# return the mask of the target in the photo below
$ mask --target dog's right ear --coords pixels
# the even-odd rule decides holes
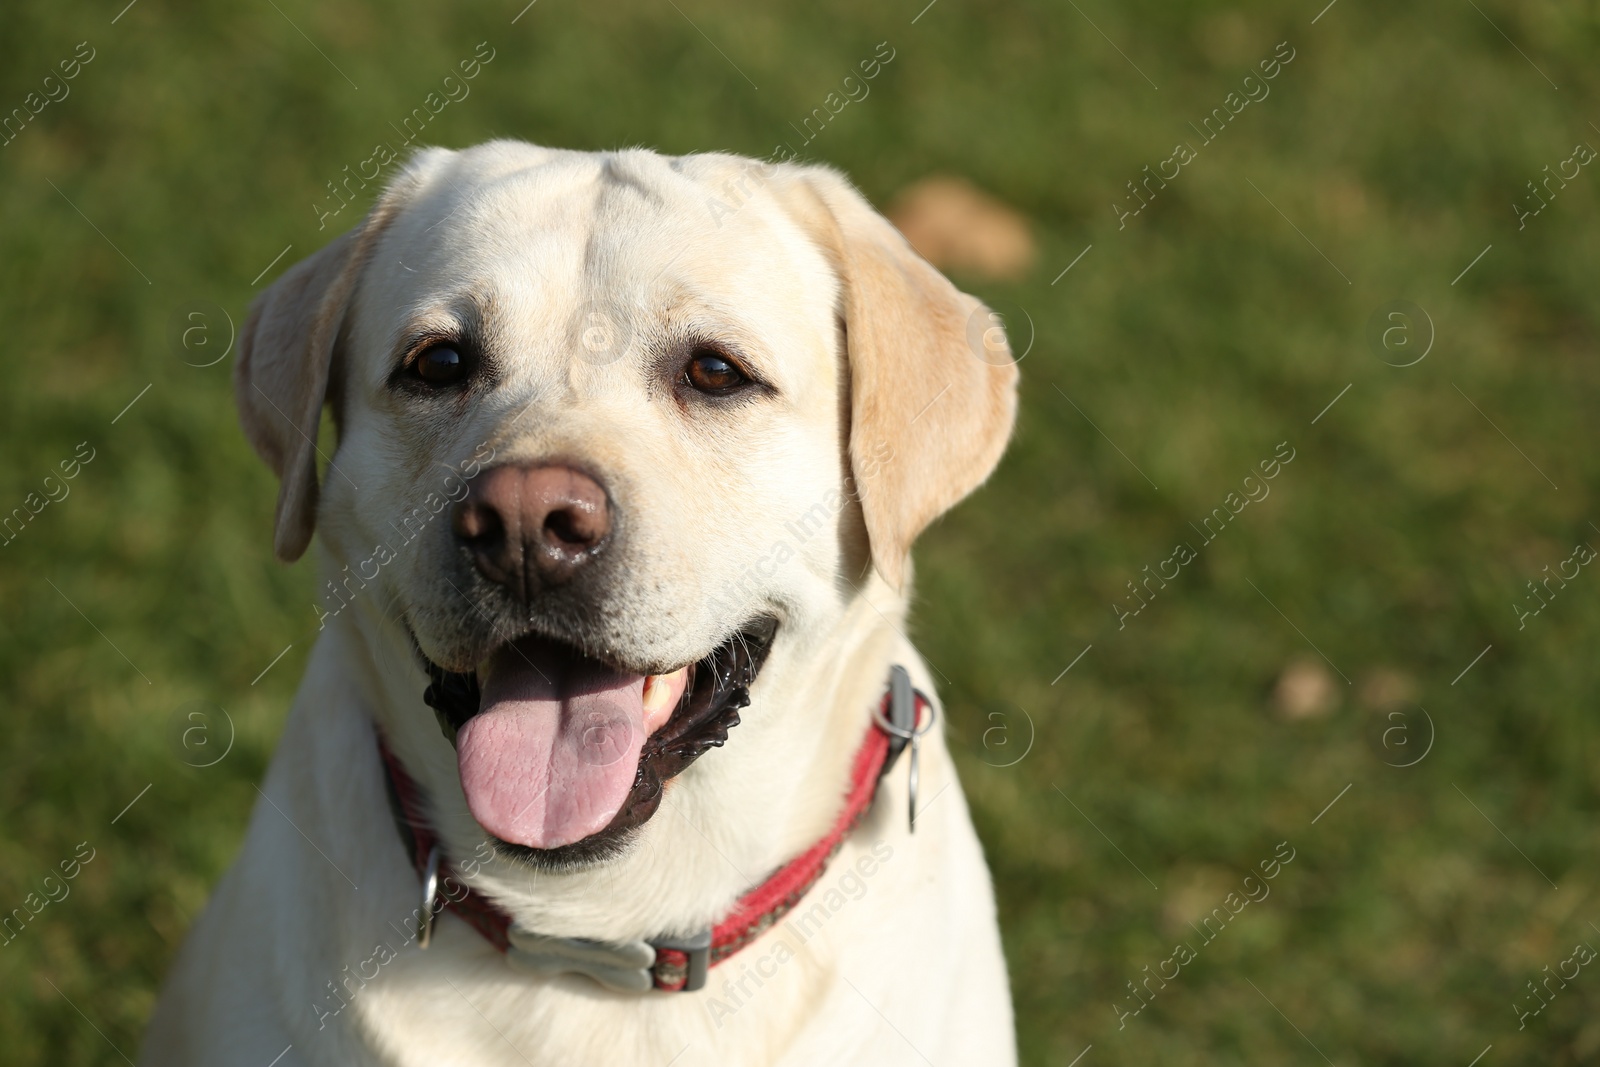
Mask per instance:
[[[246,437],[280,480],[274,527],[274,552],[281,561],[292,562],[303,554],[313,533],[318,495],[316,437],[332,371],[333,351],[360,265],[354,253],[367,226],[365,222],[290,269],[253,303],[240,335],[240,350],[234,373],[235,396]]]
[[[337,346],[356,285],[376,241],[403,203],[409,201],[422,184],[425,172],[453,153],[435,149],[419,153],[387,189],[359,225],[292,267],[253,303],[240,335],[240,349],[234,375],[235,397],[246,436],[280,481],[274,528],[274,552],[281,561],[293,562],[305,552],[314,531],[318,498],[317,441],[322,407],[329,397],[330,383],[338,380]]]

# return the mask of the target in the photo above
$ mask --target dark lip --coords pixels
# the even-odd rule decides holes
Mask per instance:
[[[570,870],[604,861],[623,851],[641,826],[653,816],[661,803],[665,783],[710,749],[725,744],[729,731],[740,722],[739,711],[750,703],[749,691],[765,662],[779,625],[775,617],[763,615],[751,619],[734,635],[690,666],[691,680],[668,722],[645,741],[633,785],[621,808],[606,827],[579,841],[552,849],[538,849],[489,836],[497,853],[545,870]],[[454,745],[457,730],[479,711],[480,695],[477,674],[451,671],[433,662],[416,647],[431,680],[423,699],[433,708],[445,737]]]

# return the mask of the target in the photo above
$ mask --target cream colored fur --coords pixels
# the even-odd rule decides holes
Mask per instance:
[[[924,693],[936,686],[904,635],[911,542],[926,524],[978,485],[997,461],[1013,421],[1015,369],[996,354],[986,311],[939,276],[833,171],[724,157],[572,153],[498,141],[462,153],[430,150],[415,158],[358,228],[290,271],[259,301],[244,332],[237,383],[245,432],[282,480],[274,545],[286,560],[302,554],[316,529],[323,578],[340,581],[417,505],[488,448],[495,463],[562,457],[602,472],[621,516],[626,580],[609,589],[573,639],[665,668],[704,656],[758,611],[780,618],[779,635],[731,741],[669,782],[663,806],[620,857],[560,874],[495,857],[469,880],[528,928],[555,935],[621,940],[688,932],[717,920],[737,897],[827,832],[891,663],[905,664]],[[882,783],[876,804],[799,908],[687,994],[614,995],[583,977],[520,974],[453,913],[445,912],[427,951],[405,939],[421,888],[393,827],[373,737],[379,728],[433,801],[435,823],[452,860],[469,858],[485,836],[467,811],[453,752],[421,698],[427,682],[406,628],[434,661],[461,668],[475,607],[448,579],[455,556],[446,509],[365,582],[346,608],[326,617],[241,851],[178,955],[141,1055],[149,1067],[484,1064],[1006,1064],[1014,1062],[1011,1009],[989,877],[940,731],[922,745],[921,813],[915,837],[906,831],[907,759]],[[498,361],[495,388],[459,406],[418,403],[387,384],[400,343],[421,329],[477,323]],[[672,402],[660,358],[674,330],[692,329],[733,339],[775,388],[749,404],[694,411]],[[317,420],[325,399],[335,407],[340,442],[318,486]],[[581,345],[595,305],[630,345],[595,354]]]

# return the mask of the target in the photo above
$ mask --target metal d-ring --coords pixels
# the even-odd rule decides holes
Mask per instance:
[[[908,728],[891,721],[885,717],[882,704],[873,708],[873,716],[878,727],[887,733],[908,743],[911,751],[908,777],[909,829],[914,834],[916,817],[919,779],[918,743],[921,737],[931,729],[936,719],[936,708],[931,700],[922,699],[929,713],[925,722],[917,722],[917,704],[920,694],[906,684],[903,695],[895,690],[902,689],[891,682],[890,713],[897,711],[894,705],[909,698],[910,706],[909,715],[903,716],[912,720],[913,725]]]
[[[421,916],[418,926],[418,945],[421,950],[429,947],[436,912],[433,905],[437,894],[441,859],[441,847],[436,844],[430,849],[423,878],[423,900]]]

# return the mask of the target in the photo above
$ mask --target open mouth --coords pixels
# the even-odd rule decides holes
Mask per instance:
[[[620,669],[562,642],[532,635],[498,647],[473,673],[458,673],[426,661],[431,683],[424,696],[456,750],[463,788],[473,817],[496,839],[499,851],[550,868],[602,859],[620,849],[632,831],[656,813],[665,783],[710,748],[723,745],[749,699],[749,690],[764,662],[777,629],[776,619],[760,616],[702,659],[669,673],[648,675]]]

